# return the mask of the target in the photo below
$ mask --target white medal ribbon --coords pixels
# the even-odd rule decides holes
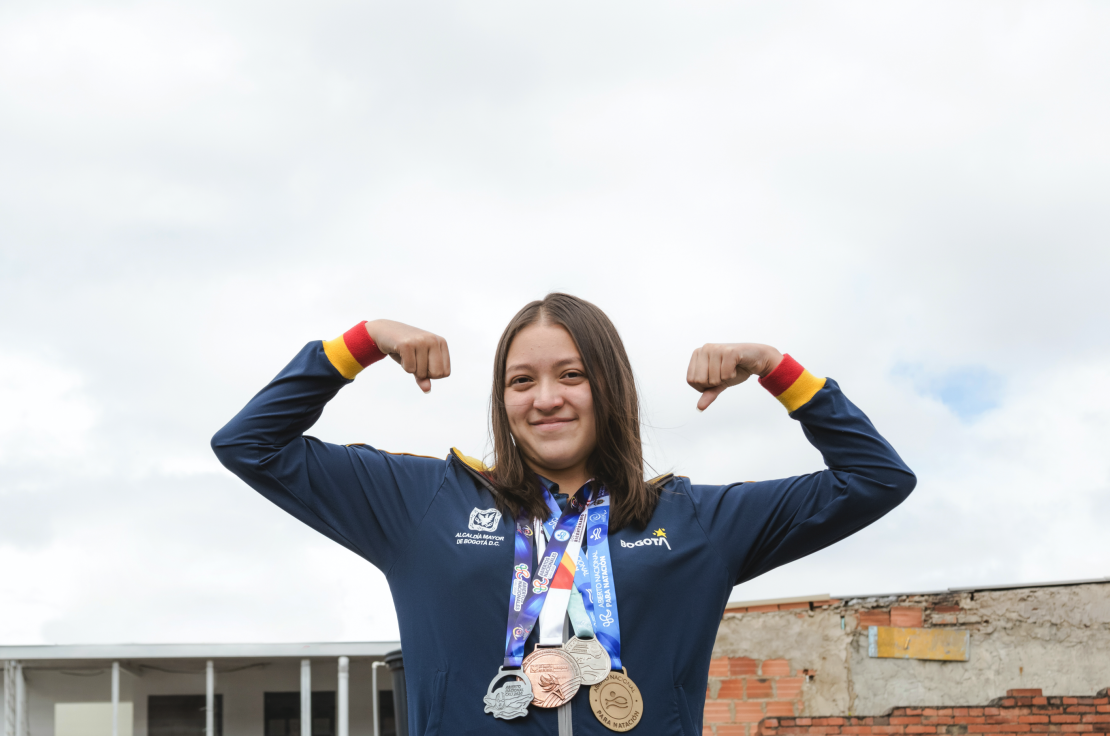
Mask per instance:
[[[539,646],[559,646],[563,644],[564,623],[571,595],[571,591],[574,586],[573,575],[585,533],[588,508],[579,517],[560,564],[569,560],[571,577],[570,586],[565,588],[551,588],[548,592],[539,617],[540,634]],[[535,536],[537,547],[537,559],[542,561],[547,544],[547,539],[543,525],[536,521],[534,525]]]

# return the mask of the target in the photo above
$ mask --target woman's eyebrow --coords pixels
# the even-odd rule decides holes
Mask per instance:
[[[536,367],[529,363],[516,363],[506,367],[506,373],[518,371],[525,371],[534,370]],[[567,357],[550,364],[554,368],[558,368],[570,364],[576,364],[581,362],[581,359],[577,357]]]

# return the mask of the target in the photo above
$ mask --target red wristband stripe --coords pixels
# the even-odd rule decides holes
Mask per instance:
[[[807,403],[825,385],[826,379],[815,377],[787,353],[776,368],[768,375],[759,379],[759,382],[787,408],[788,412],[793,412]]]
[[[363,321],[343,334],[344,343],[356,361],[364,368],[380,360],[386,356],[378,347],[365,328],[366,321]]]
[[[775,369],[766,376],[760,378],[758,382],[774,396],[778,397],[792,385],[805,370],[799,363],[788,354],[786,354]]]
[[[323,342],[323,349],[330,362],[343,377],[351,380],[366,367],[386,356],[380,350],[366,331],[365,326],[367,322],[363,321],[339,337],[332,340]]]

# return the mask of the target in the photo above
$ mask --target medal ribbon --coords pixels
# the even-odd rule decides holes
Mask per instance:
[[[517,517],[514,545],[514,566],[509,602],[504,663],[504,667],[520,667],[523,660],[525,644],[542,609],[552,585],[552,580],[561,570],[567,547],[573,538],[587,504],[583,489],[567,501],[566,509],[556,516],[553,526],[551,517],[541,526],[532,524],[524,514]],[[531,565],[533,538],[538,534],[542,537],[550,525],[552,541],[540,555],[534,577]],[[559,509],[545,487],[543,492],[549,508]],[[573,565],[569,576],[573,580]],[[578,533],[579,545],[582,534]]]
[[[608,532],[611,511],[610,498],[603,486],[595,493],[587,515],[586,549],[584,563],[577,566],[575,585],[581,593],[586,613],[592,622],[595,636],[610,655],[613,670],[620,671],[622,667],[620,656],[620,629],[618,607],[609,547]]]
[[[550,584],[550,591],[539,615],[540,629],[539,646],[560,646],[563,642],[563,626],[574,587],[574,580],[576,564],[586,530],[585,514],[578,514],[576,525]],[[544,552],[545,540],[541,537],[537,541],[540,556],[546,561],[552,558]]]

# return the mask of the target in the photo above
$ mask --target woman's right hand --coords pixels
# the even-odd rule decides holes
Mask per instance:
[[[446,340],[432,333],[401,323],[389,320],[375,320],[367,322],[365,326],[368,334],[382,352],[388,355],[403,367],[406,372],[413,374],[420,389],[426,393],[431,391],[431,380],[450,376],[450,358]]]

